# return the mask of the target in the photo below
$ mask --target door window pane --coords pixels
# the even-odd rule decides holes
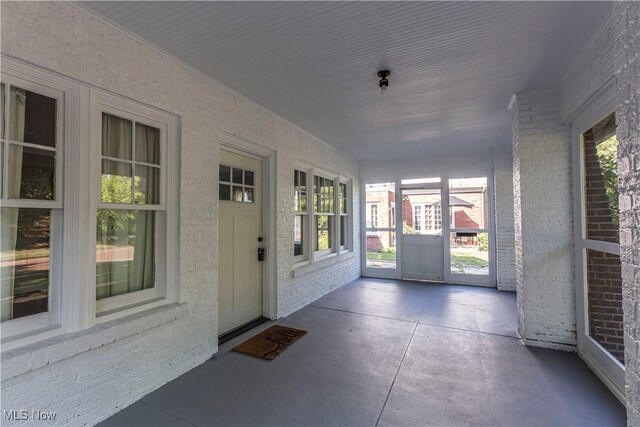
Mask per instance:
[[[10,91],[10,139],[14,141],[25,142],[51,147],[56,147],[56,100],[52,98],[23,89],[11,86]]]
[[[48,311],[48,299],[50,279],[50,252],[51,210],[45,209],[1,208],[1,224],[2,228],[0,260],[1,282],[1,311],[2,321],[28,316]]]
[[[395,233],[394,231],[368,231],[366,234],[366,266],[369,268],[377,268],[396,269],[396,256]]]
[[[99,209],[97,215],[96,280],[96,300],[151,288],[155,286],[155,246],[154,242],[155,228],[155,212],[151,211],[119,210],[111,209]]]
[[[5,113],[6,109],[5,100],[6,96],[5,89],[5,85],[4,83],[0,83],[0,138],[4,139],[5,137]]]
[[[404,189],[403,194],[402,206],[403,212],[403,234],[440,234],[442,226],[441,221],[441,189]]]
[[[450,260],[451,272],[455,274],[486,275],[490,274],[489,273],[488,233],[462,232],[450,232]]]
[[[219,167],[219,181],[221,182],[225,182],[230,183],[231,181],[230,176],[231,178],[231,169],[229,166],[221,165]]]
[[[42,150],[13,144],[9,144],[8,173],[8,197],[12,198],[46,200],[55,200],[55,169],[56,155],[55,151]]]
[[[623,319],[622,296],[621,261],[618,255],[606,253],[591,249],[587,249],[587,281],[588,297],[589,331],[590,336],[622,363],[624,363]]]
[[[484,229],[488,228],[488,200],[487,177],[481,177],[478,178],[450,179],[449,184],[450,188],[449,192],[450,228],[461,229]]]
[[[219,200],[228,201],[232,200],[231,199],[231,189],[230,185],[226,184],[219,184]]]
[[[613,114],[583,134],[584,147],[585,195],[585,218],[586,238],[614,243],[619,243],[618,175],[617,156],[618,143],[615,133],[615,118]]]

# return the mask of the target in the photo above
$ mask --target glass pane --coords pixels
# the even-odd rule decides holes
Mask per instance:
[[[5,87],[4,83],[0,83],[0,136],[3,140],[5,137],[5,97],[6,99]]]
[[[253,186],[254,184],[254,172],[250,171],[244,171],[244,184],[249,186]]]
[[[52,98],[22,89],[10,86],[10,100],[9,104],[10,112],[10,139],[15,141],[26,142],[51,147],[56,147],[56,100]]]
[[[140,123],[136,123],[136,138],[135,143],[136,147],[135,160],[138,162],[150,163],[160,165],[160,130],[156,128],[146,125]]]
[[[369,268],[379,268],[396,269],[396,258],[395,231],[368,231],[366,234],[366,266]]]
[[[155,211],[146,211],[99,209],[97,215],[96,256],[96,299],[100,299],[133,292],[154,287],[155,281]]]
[[[4,172],[4,143],[0,141],[0,197],[3,197],[4,185],[3,186]]]
[[[131,164],[107,160],[102,160],[101,192],[101,201],[104,203],[114,203],[121,204],[132,203],[132,168]]]
[[[254,199],[254,189],[249,187],[246,187],[244,191],[244,202],[248,202],[253,203]]]
[[[427,178],[409,179],[405,179],[401,180],[401,184],[405,185],[416,184],[433,183],[437,183],[441,182],[441,178],[439,177],[435,177],[433,178]]]
[[[316,233],[315,250],[320,251],[327,250],[332,248],[332,229],[333,217],[325,215],[315,215],[316,229]]]
[[[365,188],[366,192],[365,198],[367,207],[366,218],[367,228],[395,228],[395,216],[394,212],[395,206],[395,183],[380,183],[378,184],[367,184]],[[376,206],[376,208],[370,208],[370,206]]]
[[[243,200],[243,191],[241,186],[233,186],[232,200],[238,202],[242,202]]]
[[[132,160],[132,122],[103,112],[102,119],[102,152],[103,156],[111,157],[129,160]]]
[[[583,134],[584,147],[585,195],[585,206],[586,238],[614,243],[619,243],[618,173],[617,158],[618,144],[615,132],[615,116],[611,115],[588,131]]]
[[[589,331],[590,336],[622,363],[624,363],[623,318],[622,295],[621,261],[619,256],[594,250],[587,249],[587,277],[588,297]]]
[[[140,204],[160,204],[160,168],[137,165],[135,167],[135,203]]]
[[[48,311],[48,298],[50,278],[50,229],[51,217],[50,210],[44,209],[32,209],[2,208],[0,217],[2,230],[0,260],[1,282],[1,320],[4,321],[32,315]]]
[[[406,189],[402,191],[403,227],[403,234],[424,234],[439,235],[442,231],[441,208],[441,189]]]
[[[452,273],[457,274],[486,275],[490,274],[489,273],[488,233],[460,232],[450,232],[450,269]]]
[[[54,200],[55,196],[54,192],[55,188],[55,152],[10,144],[9,143],[8,198],[14,198],[44,200]]]
[[[450,194],[449,198],[450,220],[450,228],[463,229],[479,229],[488,228],[488,200],[487,177],[477,178],[453,179],[449,180]]]
[[[219,200],[228,201],[232,200],[231,199],[231,189],[230,185],[223,184],[219,184]]]
[[[222,182],[231,182],[231,168],[228,166],[220,165],[219,168],[219,181]]]
[[[296,215],[294,218],[294,255],[296,256],[303,255],[304,251],[304,219],[303,221],[304,216],[300,215]]]
[[[233,176],[232,174],[233,179],[232,183],[242,184],[243,182],[243,170],[241,169],[233,168]]]
[[[340,216],[340,247],[345,246],[346,239],[347,225],[347,221],[348,217],[346,216]]]

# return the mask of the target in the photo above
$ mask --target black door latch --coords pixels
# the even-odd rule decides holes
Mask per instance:
[[[264,261],[265,257],[265,249],[263,248],[258,248],[258,261]]]

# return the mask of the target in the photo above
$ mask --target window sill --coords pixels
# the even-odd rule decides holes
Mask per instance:
[[[344,251],[338,254],[334,253],[323,256],[323,257],[312,262],[308,261],[295,265],[291,273],[292,278],[297,278],[344,261],[350,260],[356,257],[353,251]]]
[[[106,345],[125,338],[132,336],[184,317],[187,312],[186,304],[173,303],[144,311],[99,324],[82,331],[60,335],[41,341],[2,352],[1,356],[2,370],[0,380],[4,381],[20,375]]]

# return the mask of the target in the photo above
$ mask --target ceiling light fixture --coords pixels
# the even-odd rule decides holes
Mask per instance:
[[[382,70],[377,73],[377,74],[380,79],[379,83],[380,91],[381,96],[384,96],[388,87],[389,83],[387,78],[390,74],[390,70]]]

